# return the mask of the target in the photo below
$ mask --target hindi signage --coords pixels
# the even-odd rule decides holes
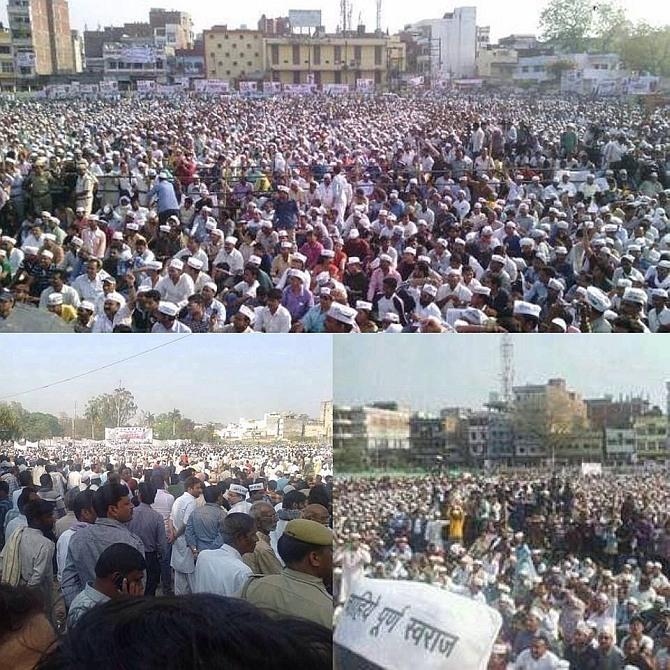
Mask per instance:
[[[349,86],[346,84],[325,84],[323,87],[323,92],[327,94],[334,95],[338,95],[347,94],[349,91]]]
[[[254,81],[239,81],[239,89],[240,93],[247,94],[252,94],[257,92],[258,88],[258,83]]]
[[[281,82],[263,82],[263,93],[267,95],[281,94],[282,90],[282,86]]]
[[[364,93],[372,93],[375,88],[374,80],[370,79],[356,79],[356,91]]]
[[[141,93],[149,93],[153,92],[157,90],[157,82],[152,80],[137,80],[137,91]]]
[[[221,80],[202,79],[194,80],[195,91],[198,93],[218,95],[227,94],[230,92],[230,86],[229,82]]]
[[[151,442],[153,438],[153,432],[151,428],[139,427],[121,427],[117,428],[105,428],[105,440],[112,441],[143,442]]]
[[[433,670],[485,670],[496,638],[502,623],[502,617],[496,610],[467,598],[431,585],[412,582],[368,579],[364,578],[356,582],[339,618],[334,637],[336,644],[387,670],[404,670],[409,667]]]

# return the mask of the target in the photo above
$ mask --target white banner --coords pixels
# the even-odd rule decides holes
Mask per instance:
[[[155,62],[156,58],[156,53],[154,49],[149,47],[131,47],[122,49],[120,53],[120,56],[123,61],[128,63],[147,64]]]
[[[345,84],[325,84],[323,87],[323,92],[327,94],[336,95],[340,95],[349,93],[349,85]]]
[[[316,87],[312,85],[308,84],[283,84],[283,92],[288,94],[295,95],[308,95],[313,93]]]
[[[188,90],[190,87],[190,78],[188,77],[175,77],[175,85],[181,86],[180,87],[184,90]]]
[[[258,89],[258,83],[254,81],[239,81],[239,89],[240,93],[245,93],[247,94],[252,93],[256,93]]]
[[[157,85],[156,91],[158,94],[170,96],[178,95],[182,94],[184,90],[180,84],[178,85]]]
[[[36,55],[32,52],[17,52],[15,56],[15,62],[17,66],[22,67],[34,67],[36,60]]]
[[[114,93],[118,92],[118,81],[101,81],[99,87],[100,85],[100,93]]]
[[[492,648],[502,623],[502,616],[495,610],[465,597],[426,584],[404,581],[378,580],[363,578],[354,585],[335,629],[334,643],[387,670],[405,670],[412,667],[422,670],[483,670],[487,667]]]
[[[121,427],[117,428],[105,428],[105,440],[110,441],[121,441],[134,442],[138,441],[143,442],[152,441],[153,437],[153,432],[151,428],[139,427]]]
[[[602,463],[581,463],[581,473],[583,476],[587,476],[602,475]]]
[[[373,92],[375,88],[374,80],[370,79],[356,79],[356,91],[367,93],[368,92]]]
[[[266,94],[281,94],[282,90],[282,84],[279,82],[263,82],[263,92]]]
[[[99,90],[99,89],[98,85],[81,85],[79,88],[79,93],[84,94],[97,94]]]
[[[141,93],[149,93],[155,91],[157,88],[157,82],[152,80],[137,80],[137,91]]]
[[[195,91],[199,93],[212,94],[228,94],[230,91],[230,86],[229,82],[221,80],[195,80],[194,84],[195,86]]]
[[[425,81],[425,80],[424,76],[420,76],[418,77],[414,77],[409,79],[408,82],[409,86],[414,87],[420,87],[424,85]]]
[[[627,93],[630,95],[648,95],[657,92],[659,88],[660,78],[655,76],[642,76],[635,78],[630,78],[627,83]]]

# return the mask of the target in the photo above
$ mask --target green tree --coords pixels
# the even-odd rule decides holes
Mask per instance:
[[[63,431],[59,419],[55,416],[45,413],[36,412],[28,414],[25,423],[23,430],[23,437],[32,442],[53,437],[63,436]]]
[[[610,49],[629,24],[624,10],[617,2],[609,1],[595,3],[591,0],[550,0],[542,11],[540,17],[540,29],[542,39],[565,51],[579,53],[587,51],[590,47],[600,50]]]
[[[645,22],[639,22],[622,41],[619,48],[619,52],[626,67],[632,70],[640,72],[646,72],[652,75],[666,77],[670,76],[670,26],[652,26]]]
[[[131,391],[121,387],[114,390],[112,394],[104,394],[102,403],[103,413],[103,419],[105,426],[111,428],[124,426],[129,424],[136,414],[138,409]]]
[[[3,403],[4,404],[0,404],[0,442],[5,441],[12,441],[22,438],[21,427],[18,414],[13,406],[11,405]]]
[[[566,59],[563,59],[550,64],[547,69],[551,74],[554,79],[560,80],[562,76],[563,72],[571,71],[576,67],[574,62]]]

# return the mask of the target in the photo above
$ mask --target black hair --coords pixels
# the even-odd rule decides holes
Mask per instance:
[[[155,290],[149,290],[151,291],[147,291],[144,295],[146,299],[150,299],[156,302],[160,302],[162,298],[160,292],[159,292]]]
[[[138,492],[142,502],[150,505],[154,503],[156,495],[156,489],[151,483],[145,482],[140,482],[138,486]]]
[[[48,488],[52,488],[53,484],[53,482],[49,474],[45,473],[43,473],[40,477],[40,485],[43,487]]]
[[[322,484],[317,484],[311,489],[307,500],[309,504],[320,504],[328,509],[330,506],[330,497],[327,490],[326,486]]]
[[[46,515],[52,514],[55,508],[55,504],[51,502],[41,499],[28,502],[24,507],[24,513],[27,519],[28,526],[31,527],[42,517]]]
[[[281,301],[283,297],[283,293],[280,289],[272,288],[274,289],[270,289],[267,293],[267,296],[268,300],[277,300]]]
[[[9,483],[3,480],[0,480],[0,492],[5,492],[3,493],[9,494]]]
[[[121,498],[130,496],[129,490],[126,486],[112,482],[107,482],[94,493],[93,501],[93,505],[98,517],[106,518],[108,509],[111,506],[117,505]]]
[[[32,476],[32,472],[29,470],[24,470],[19,472],[18,479],[19,486],[22,487],[31,486],[33,482]]]
[[[299,490],[293,490],[284,495],[283,500],[282,508],[288,510],[295,509],[297,505],[299,505],[307,501],[307,496]]]
[[[256,526],[255,521],[249,514],[235,512],[227,515],[223,522],[221,534],[226,544],[230,544],[236,537],[250,533]]]
[[[241,670],[252,667],[256,670],[293,670],[300,667],[321,670],[332,669],[332,631],[307,620],[290,618],[272,618],[245,601],[208,594],[194,594],[178,597],[117,599],[91,609],[68,632],[59,645],[38,664],[38,670],[82,670],[91,667],[91,659],[95,658],[96,670],[113,670],[128,665],[128,658],[141,658],[142,670],[182,670],[186,668],[203,668]]]
[[[319,545],[314,545],[294,538],[284,533],[278,540],[277,549],[280,556],[286,565],[292,565],[300,562],[311,552],[321,550],[323,547]]]
[[[187,490],[196,486],[203,483],[198,478],[193,475],[189,475],[184,481],[184,489]],[[187,468],[192,471],[192,468]]]
[[[72,509],[78,521],[81,520],[82,511],[89,509],[94,509],[94,492],[90,490],[86,490],[78,493],[74,498]]]
[[[155,473],[151,477],[151,483],[154,488],[159,489],[165,489],[165,481],[163,475]]]
[[[5,583],[0,583],[0,644],[7,637],[19,632],[31,618],[43,612],[43,603],[37,590],[22,586],[11,586]]]
[[[103,578],[108,577],[116,572],[120,573],[124,576],[135,570],[146,570],[146,564],[145,560],[141,553],[134,547],[125,543],[115,543],[106,548],[100,555],[95,566],[95,574],[97,578]]]
[[[221,493],[221,491],[218,485],[209,486],[204,488],[204,493],[203,491],[204,498],[206,503],[215,503],[219,497]]]
[[[30,500],[31,495],[36,492],[35,488],[32,486],[25,486],[23,490],[20,494],[17,500],[17,506],[20,512],[23,512],[24,507]]]

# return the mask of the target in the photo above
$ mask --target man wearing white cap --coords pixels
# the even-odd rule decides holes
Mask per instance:
[[[230,324],[225,326],[221,330],[221,332],[231,334],[252,334],[255,332],[252,327],[255,320],[255,313],[253,309],[243,304],[233,316]]]
[[[528,333],[537,333],[540,319],[541,307],[532,303],[525,301],[515,301],[513,312],[514,316],[519,323],[521,328],[521,332]]]
[[[51,285],[43,290],[40,296],[39,307],[46,310],[48,297],[53,293],[57,293],[61,295],[63,299],[63,303],[73,307],[76,313],[76,308],[79,306],[80,300],[78,293],[72,286],[65,284],[65,272],[58,270],[53,273],[51,280]]]
[[[326,316],[325,323],[325,332],[332,334],[344,334],[357,331],[356,321],[357,311],[347,305],[343,305],[339,303],[333,303]]]
[[[16,246],[17,239],[4,234],[0,239],[0,249],[6,250],[8,262],[9,262],[11,275],[14,276],[23,262],[24,258],[24,252]]]
[[[245,262],[241,252],[236,247],[238,240],[233,235],[225,238],[223,249],[218,253],[214,260],[214,266],[224,263],[228,264],[229,272],[233,275],[240,273],[243,270]]]
[[[82,208],[85,217],[88,217],[92,212],[94,196],[94,191],[98,184],[98,180],[89,170],[89,166],[87,161],[81,160],[77,166],[78,174],[75,187],[75,200],[77,208]]]
[[[273,333],[290,333],[292,320],[289,312],[281,303],[283,296],[282,290],[276,289],[272,289],[268,292],[266,305],[256,309],[256,315],[254,327],[256,332]]]
[[[441,320],[442,316],[441,311],[435,302],[435,298],[437,294],[437,288],[431,284],[425,284],[421,289],[419,295],[419,299],[416,305],[413,313],[414,321],[421,321],[433,317]]]
[[[179,311],[178,306],[173,303],[162,300],[159,304],[156,316],[157,321],[152,328],[151,332],[161,334],[169,333],[170,334],[189,334],[192,332],[190,328],[177,319]]]
[[[184,266],[183,262],[177,259],[172,259],[168,265],[168,275],[160,279],[156,286],[156,290],[160,293],[163,301],[173,303],[180,309],[186,306],[189,297],[196,292],[194,283],[190,276],[184,272]]]
[[[249,513],[253,504],[247,500],[248,494],[249,492],[247,488],[238,482],[231,483],[225,494],[225,497],[231,505],[229,513],[233,513],[238,512],[248,514]]]
[[[48,311],[57,315],[67,323],[74,321],[77,316],[77,312],[75,308],[70,305],[64,304],[63,295],[59,293],[51,293],[47,299],[47,309]]]
[[[97,314],[91,332],[97,334],[104,333],[108,334],[113,333],[116,326],[123,325],[130,326],[130,319],[124,314],[118,315],[121,306],[126,303],[124,299],[118,292],[111,292],[104,297],[103,310]]]
[[[104,258],[107,245],[107,239],[105,234],[99,227],[99,220],[97,216],[92,215],[88,217],[88,226],[82,230],[81,237],[83,241],[83,249],[90,255],[97,258]]]

